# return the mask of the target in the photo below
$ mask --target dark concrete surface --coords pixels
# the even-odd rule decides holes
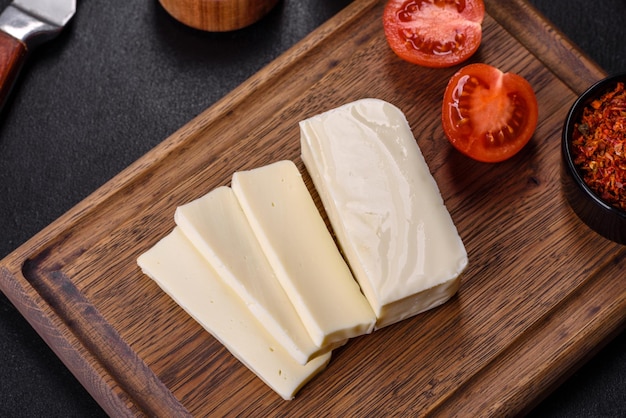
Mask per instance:
[[[5,256],[187,122],[212,104],[348,4],[349,0],[285,0],[261,22],[247,29],[227,34],[208,34],[186,28],[171,19],[156,0],[115,2],[91,0],[79,2],[77,15],[60,37],[36,50],[29,60],[0,118],[0,259]],[[5,297],[0,293],[0,417],[97,417],[105,414]],[[622,333],[569,379],[530,414],[536,417],[626,417],[626,336]],[[592,58],[611,73],[626,71],[626,3],[622,0],[595,2],[580,0],[531,0],[546,16]],[[0,9],[9,4],[9,0],[0,0]]]

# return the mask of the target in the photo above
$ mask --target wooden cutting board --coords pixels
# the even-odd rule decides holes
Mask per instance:
[[[176,416],[183,415],[294,416],[437,415],[500,416],[526,411],[626,324],[626,247],[604,240],[579,221],[564,200],[560,183],[560,133],[566,112],[579,93],[604,74],[522,1],[488,1],[483,43],[471,62],[485,62],[525,76],[535,89],[540,106],[539,126],[530,144],[514,159],[495,165],[476,163],[451,150],[440,125],[441,98],[447,82],[456,69],[426,69],[400,61],[387,47],[380,20],[384,1],[358,0],[268,66],[181,129],[3,260],[0,265],[0,288],[111,416]],[[336,350],[329,367],[301,390],[294,401],[283,401],[244,367],[138,270],[136,258],[174,228],[174,208],[229,182],[233,172],[287,159],[294,161],[312,186],[299,156],[298,121],[364,96],[390,101],[404,111],[468,251],[470,263],[457,296],[439,308],[359,338]]]

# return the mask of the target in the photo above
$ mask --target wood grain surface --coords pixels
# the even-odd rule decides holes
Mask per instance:
[[[440,123],[441,98],[448,80],[457,69],[425,69],[401,61],[388,49],[381,26],[382,0],[361,0],[354,3],[209,109],[201,114],[0,262],[0,288],[110,415],[209,416],[299,416],[323,413],[332,416],[431,415],[504,416],[526,411],[626,324],[626,249],[591,232],[570,210],[561,191],[559,141],[565,114],[581,90],[604,74],[524,3],[488,1],[483,43],[471,62],[484,62],[525,76],[534,88],[540,105],[538,129],[528,146],[511,160],[493,165],[474,162],[454,151],[446,141]],[[363,97],[376,97],[393,103],[405,113],[467,249],[470,262],[457,296],[441,307],[351,341],[335,352],[328,368],[304,387],[293,401],[283,401],[240,363],[138,270],[136,258],[173,229],[175,208],[229,182],[233,172],[287,159],[295,161],[315,197],[316,193],[299,156],[299,120]],[[530,38],[516,22],[522,19],[534,28]]]
[[[264,16],[277,4],[279,0],[159,0],[164,9],[173,17],[184,24],[197,29],[216,32],[232,31],[246,27],[258,21]]]

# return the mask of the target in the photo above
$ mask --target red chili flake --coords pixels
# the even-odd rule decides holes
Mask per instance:
[[[595,193],[607,203],[626,211],[626,93],[623,82],[618,82],[614,90],[606,93],[599,99],[595,100],[584,109],[580,122],[575,124],[573,139],[574,164],[581,170],[584,180]]]

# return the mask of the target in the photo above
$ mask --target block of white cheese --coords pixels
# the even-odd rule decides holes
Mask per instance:
[[[455,294],[459,287],[460,277],[468,262],[467,253],[404,115],[397,107],[379,99],[362,99],[315,116],[300,122],[302,158],[320,196],[340,245],[355,276],[378,318],[376,328],[383,327],[442,304]]]
[[[324,351],[329,351],[333,346],[320,347],[314,343],[286,293],[280,284],[249,224],[231,188],[222,186],[195,200],[177,208],[175,214],[176,223],[198,251],[208,261],[223,280],[241,297],[248,307],[276,340],[301,364],[305,364],[313,357]]]
[[[290,161],[280,161],[266,166],[234,173],[231,186],[278,278],[315,343],[322,346],[372,332],[375,320],[375,316],[339,251],[305,184],[297,167]]]
[[[284,399],[292,399],[300,388],[314,376],[325,368],[330,359],[330,352],[319,356],[304,365],[297,363],[258,322],[238,296],[223,282],[209,264],[198,252],[179,228],[175,227],[173,231],[138,258],[138,264],[146,275],[152,278],[174,301],[227,348],[230,352]]]

